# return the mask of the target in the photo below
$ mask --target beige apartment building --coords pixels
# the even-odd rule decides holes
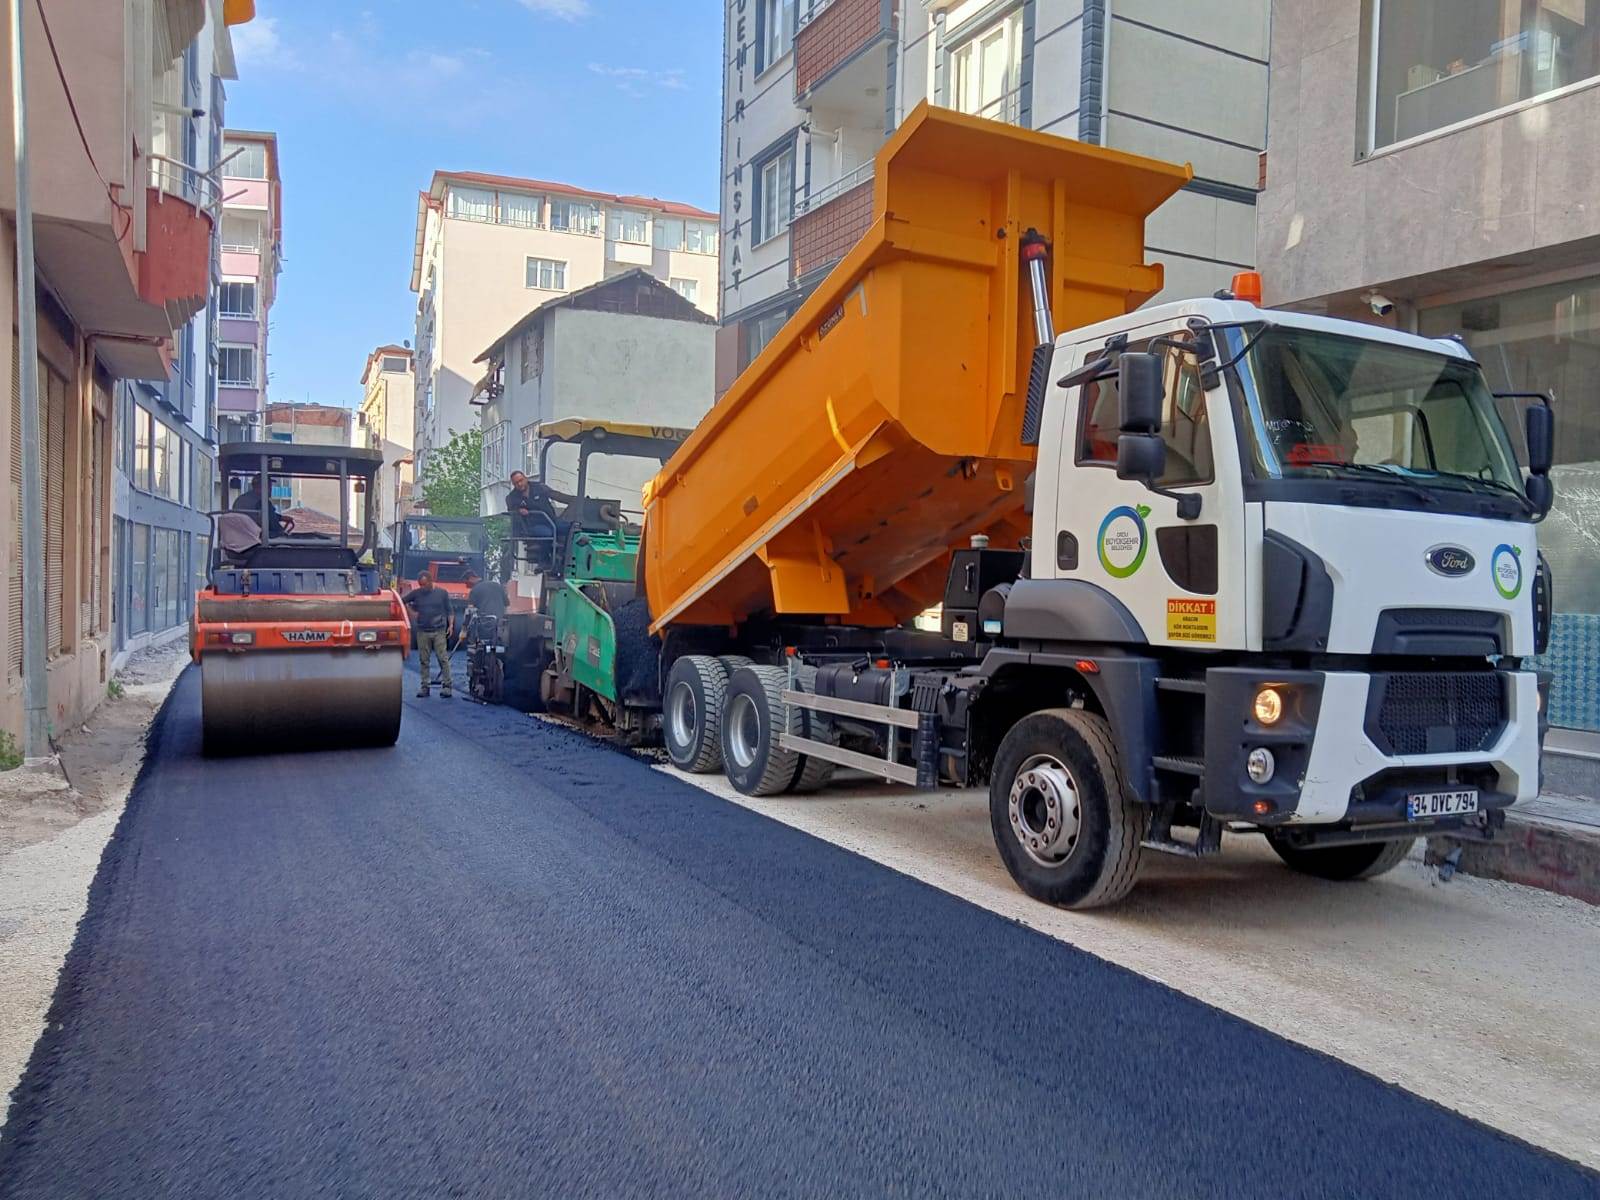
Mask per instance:
[[[481,370],[474,361],[504,331],[540,304],[633,270],[644,269],[708,315],[717,314],[718,215],[688,205],[639,196],[614,195],[547,181],[469,173],[438,172],[418,203],[411,286],[418,295],[414,362],[416,394],[414,431],[417,478],[425,475],[429,452],[456,434],[479,426],[478,413],[469,403]]]
[[[1600,201],[1600,0],[1274,0],[1272,17],[1272,103],[1258,249],[1267,303],[1393,324],[1433,336],[1459,335],[1478,357],[1495,391],[1549,391],[1556,401],[1556,507],[1537,535],[1554,574],[1551,720],[1557,727],[1600,729]]]
[[[414,423],[415,396],[412,352],[408,347],[391,345],[377,347],[369,354],[362,377],[363,393],[357,428],[353,432],[353,443],[384,452],[384,463],[376,478],[380,537],[388,537],[395,523],[407,516],[412,506]]]

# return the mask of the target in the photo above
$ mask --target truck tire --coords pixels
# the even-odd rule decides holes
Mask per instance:
[[[1268,843],[1288,867],[1297,872],[1336,882],[1374,878],[1392,870],[1404,860],[1414,843],[1415,838],[1322,848],[1297,847],[1269,832]]]
[[[831,780],[835,770],[835,763],[804,754],[801,761],[801,767],[791,790],[798,794],[808,794],[819,790]],[[797,715],[803,718],[804,736],[832,745],[837,745],[837,733],[827,715],[811,710],[801,710]],[[815,691],[816,667],[802,666],[797,672],[798,689],[812,695]]]
[[[700,774],[714,773],[722,766],[721,729],[728,679],[726,670],[718,660],[708,656],[692,655],[678,658],[669,673],[663,701],[663,740],[670,760],[675,767],[686,772]]]
[[[777,735],[785,726],[785,708],[780,697],[788,682],[787,672],[779,668],[754,666],[737,669],[729,679],[722,728],[721,746],[724,774],[737,790],[749,796],[772,796],[792,788],[800,772],[802,755],[779,748]]]
[[[723,655],[717,657],[717,661],[722,664],[727,674],[730,678],[735,671],[742,667],[747,667],[756,665],[753,659],[742,655]]]
[[[1150,818],[1149,810],[1126,793],[1121,781],[1110,726],[1103,717],[1077,709],[1050,709],[1028,715],[1011,728],[998,747],[990,784],[991,827],[1001,858],[1018,886],[1032,898],[1073,909],[1087,909],[1111,904],[1123,898],[1134,885]]]

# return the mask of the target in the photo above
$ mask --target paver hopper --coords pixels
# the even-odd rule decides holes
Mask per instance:
[[[645,577],[655,630],[674,624],[730,626],[761,616],[816,616],[851,625],[892,627],[937,603],[943,594],[951,551],[983,532],[998,546],[1016,546],[1025,532],[1024,493],[1035,452],[1022,438],[1030,375],[1049,361],[1033,353],[1053,332],[1123,315],[1161,290],[1162,268],[1144,262],[1144,219],[1192,177],[1188,169],[923,106],[911,115],[877,158],[873,223],[867,233],[721,400],[646,490]]]
[[[382,464],[381,452],[334,446],[243,443],[223,446],[218,457],[225,498],[240,492],[230,511],[215,514],[209,584],[198,593],[192,625],[192,653],[201,670],[203,732],[206,753],[270,752],[311,746],[344,747],[394,744],[401,724],[403,663],[409,642],[409,624],[398,594],[381,586],[378,569],[359,561],[375,540],[375,475]],[[337,531],[300,529],[272,503],[273,488],[288,489],[295,480],[306,490],[318,489],[338,515]],[[362,502],[362,531],[350,529],[351,493]]]

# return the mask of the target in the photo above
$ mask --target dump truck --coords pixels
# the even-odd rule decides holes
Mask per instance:
[[[483,518],[459,518],[414,514],[394,525],[392,572],[395,585],[404,595],[416,586],[420,572],[428,571],[436,585],[450,596],[452,611],[458,623],[465,611],[470,587],[466,580],[469,574],[487,577],[486,549],[488,536]]]
[[[640,586],[651,616],[649,645],[615,647],[619,675],[647,656],[660,695],[635,702],[654,717],[675,767],[723,773],[738,791],[757,796],[819,787],[839,768],[913,787],[985,787],[997,852],[1020,889],[1048,903],[1087,909],[1125,896],[1147,850],[1197,857],[1218,852],[1224,831],[1262,835],[1289,868],[1326,879],[1370,878],[1396,866],[1419,835],[1492,839],[1510,805],[1539,789],[1543,680],[1529,663],[1549,637],[1551,579],[1534,534],[1552,504],[1549,397],[1493,395],[1463,342],[1261,307],[1261,281],[1247,272],[1218,295],[1144,307],[1163,287],[1161,267],[1145,263],[1145,219],[1192,178],[1189,169],[922,106],[878,155],[871,228],[733,385],[645,490]],[[938,631],[916,629],[916,614],[938,608]]]
[[[200,667],[203,740],[206,754],[268,753],[306,748],[338,748],[394,745],[401,726],[403,666],[410,640],[409,621],[398,594],[381,583],[378,568],[361,562],[376,540],[374,479],[383,464],[381,452],[363,449],[276,443],[231,443],[219,449],[218,463],[224,498],[239,493],[228,511],[212,513],[213,533],[207,585],[197,593],[191,621],[191,654]],[[336,485],[340,497],[338,534],[297,530],[272,501],[275,488],[288,495],[295,481]],[[362,511],[360,529],[350,526],[353,498]]]

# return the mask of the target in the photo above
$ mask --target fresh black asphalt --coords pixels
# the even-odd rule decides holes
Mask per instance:
[[[0,1141],[0,1197],[990,1195],[1129,1197],[1600,1196],[1600,1178],[1109,964],[734,805],[566,730],[461,701],[410,701],[398,749],[209,761],[199,756],[198,679],[188,673],[153,731],[149,761],[103,862],[52,1010]]]

